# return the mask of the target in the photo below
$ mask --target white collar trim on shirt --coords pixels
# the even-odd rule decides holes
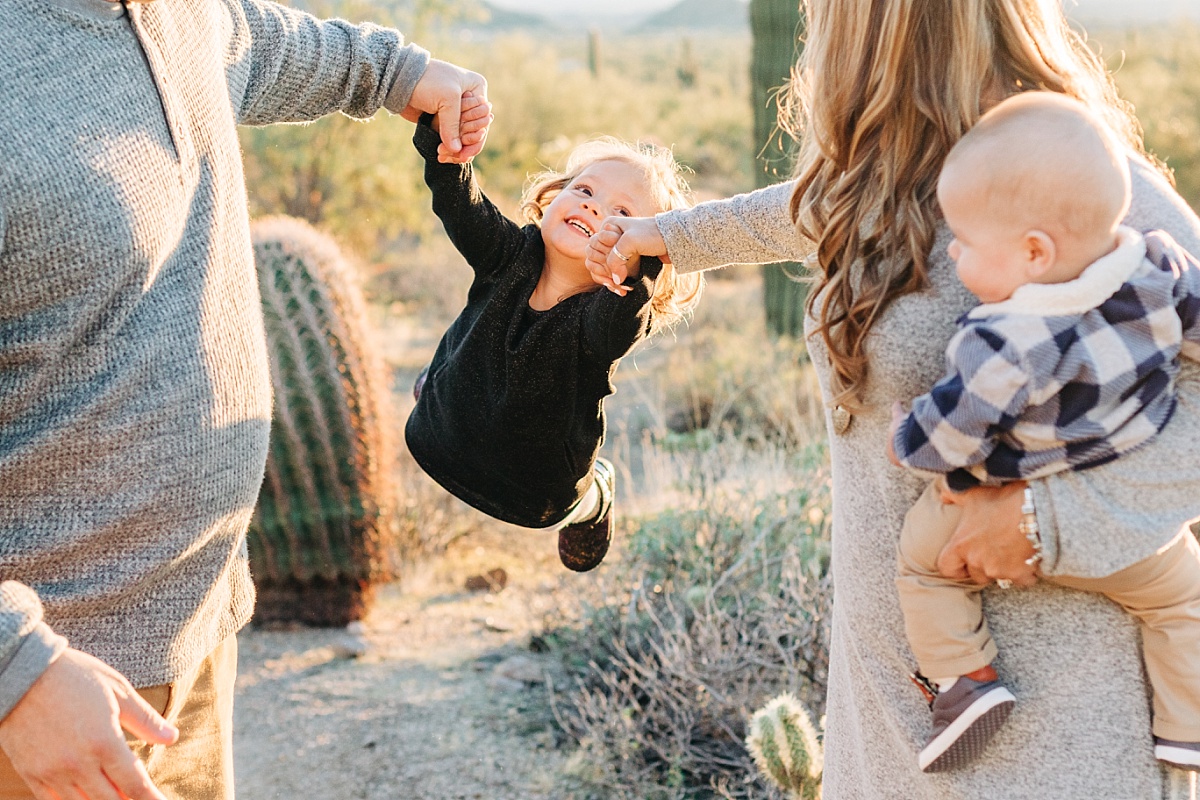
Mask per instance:
[[[1090,264],[1077,279],[1058,284],[1027,284],[1020,287],[1005,301],[978,305],[969,312],[969,318],[978,318],[1001,314],[1017,314],[1041,316],[1055,316],[1079,314],[1095,308],[1116,293],[1146,258],[1146,243],[1140,232],[1121,225],[1118,229],[1118,246],[1114,251]]]

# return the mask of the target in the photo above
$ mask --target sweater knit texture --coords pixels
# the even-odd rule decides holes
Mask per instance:
[[[912,411],[899,423],[892,445],[902,465],[936,475],[945,474],[950,488],[959,491],[977,485],[1040,477],[1066,469],[1096,467],[1147,443],[1165,426],[1176,406],[1175,384],[1182,354],[1200,356],[1200,265],[1163,232],[1140,233],[1122,227],[1119,247],[1089,266],[1079,278],[1059,284],[1026,284],[1006,301],[978,305],[963,318],[946,351],[947,374],[912,403]]]
[[[248,620],[254,603],[244,538],[264,469],[271,412],[267,354],[249,233],[246,194],[235,125],[311,120],[337,110],[365,119],[381,107],[404,108],[429,56],[386,28],[329,22],[262,0],[159,0],[122,7],[84,0],[0,0],[4,59],[0,63],[0,242],[0,576],[31,591],[0,590],[0,655],[36,634],[43,639],[41,663],[0,671],[0,701],[18,697],[54,656],[50,629],[114,667],[138,686],[162,684],[185,672]]]
[[[1018,700],[1014,712],[982,758],[967,770],[935,774],[920,773],[916,756],[930,730],[929,707],[906,677],[916,664],[906,640],[895,587],[896,549],[903,518],[928,483],[924,478],[889,464],[885,451],[891,404],[923,394],[943,374],[943,354],[961,316],[977,302],[958,281],[946,249],[952,238],[943,224],[939,229],[928,264],[930,288],[896,300],[872,329],[867,343],[871,372],[864,405],[843,434],[834,434],[831,416],[826,415],[833,474],[833,603],[825,750],[824,797],[828,800],[1097,800],[1159,800],[1195,797],[1193,776],[1161,766],[1152,756],[1150,709],[1135,621],[1103,597],[1042,584],[1030,589],[983,591],[984,612],[1002,655],[995,666]],[[1200,367],[1185,361],[1180,370],[1177,411],[1160,436],[1146,446],[1098,468],[1057,473],[1032,483],[1046,550],[1046,572],[1103,576],[1144,558],[1175,538],[1200,487]],[[787,210],[792,184],[784,184],[656,218],[674,263],[682,270],[793,259],[808,248],[798,242]],[[1200,248],[1200,220],[1149,165],[1133,159],[1133,205],[1125,223],[1136,230],[1164,229],[1191,253]],[[828,355],[818,338],[809,345],[828,402],[830,380]],[[1160,479],[1165,469],[1176,474],[1174,484]]]
[[[649,299],[662,261],[647,258],[641,278],[628,281],[633,289],[624,297],[602,290],[573,294],[546,310],[535,310],[528,304],[544,267],[545,253],[541,230],[536,224],[521,226],[503,216],[478,188],[471,165],[442,164],[437,161],[438,133],[422,121],[413,140],[426,162],[425,179],[433,194],[433,207],[453,243],[475,272],[465,307],[443,336],[429,366],[426,380],[405,429],[407,445],[418,464],[444,488],[484,513],[513,524],[537,528],[559,524],[592,484],[592,468],[605,434],[603,399],[614,392],[612,376],[620,359],[646,336],[650,319]]]

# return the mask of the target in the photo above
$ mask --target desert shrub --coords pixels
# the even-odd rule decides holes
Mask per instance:
[[[794,449],[824,437],[823,412],[819,390],[802,341],[769,336],[762,309],[762,281],[757,270],[738,269],[711,272],[706,295],[690,325],[676,336],[658,338],[632,359],[631,368],[654,375],[650,404],[658,414],[651,433],[662,446],[692,446],[731,436],[747,444],[770,442]],[[733,280],[713,279],[723,275],[735,276]]]
[[[775,694],[790,690],[818,713],[823,709],[827,661],[828,613],[831,588],[828,570],[828,479],[824,446],[815,445],[801,450],[724,436],[693,449],[648,445],[645,495],[656,497],[664,507],[627,522],[620,533],[627,543],[622,561],[605,579],[606,598],[585,609],[578,623],[554,630],[543,638],[562,659],[573,683],[554,692],[556,717],[563,731],[578,743],[570,776],[583,797],[669,800],[677,798],[767,796],[772,790],[759,780],[744,744],[750,713]]]

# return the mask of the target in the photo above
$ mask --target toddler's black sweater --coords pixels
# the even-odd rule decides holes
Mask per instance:
[[[633,290],[623,297],[602,289],[570,296],[546,311],[536,311],[528,305],[544,264],[544,245],[538,225],[520,226],[503,216],[479,189],[470,164],[442,164],[437,161],[438,133],[423,118],[413,141],[425,161],[425,179],[432,192],[434,208],[452,242],[475,271],[466,306],[440,340],[418,401],[404,431],[410,451],[422,468],[448,491],[490,516],[525,527],[546,527],[560,522],[591,484],[591,470],[605,434],[603,399],[614,392],[612,377],[617,361],[648,333],[652,285],[662,266],[657,258],[643,258],[641,278],[628,281]]]

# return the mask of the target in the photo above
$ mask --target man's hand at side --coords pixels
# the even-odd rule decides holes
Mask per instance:
[[[53,662],[0,724],[0,746],[39,800],[86,798],[90,800],[166,800],[163,794],[153,785],[146,770],[125,742],[122,729],[151,744],[172,744],[178,737],[178,730],[164,720],[134,689],[122,675],[94,657],[70,648]]]

